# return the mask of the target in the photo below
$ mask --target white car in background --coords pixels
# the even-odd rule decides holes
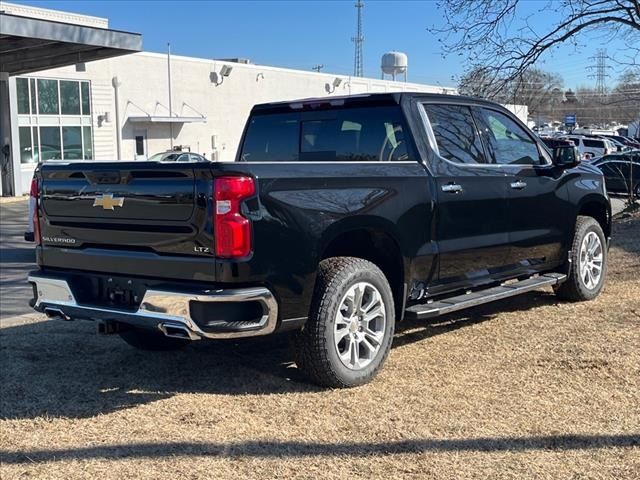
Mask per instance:
[[[614,143],[607,139],[601,138],[578,135],[569,135],[561,138],[573,141],[581,155],[582,159],[589,159],[597,156],[601,156],[617,152],[617,147]]]

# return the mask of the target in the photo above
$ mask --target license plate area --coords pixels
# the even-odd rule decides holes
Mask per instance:
[[[74,276],[70,281],[74,295],[81,305],[103,307],[134,312],[138,309],[146,291],[149,285],[139,279],[116,276],[97,275],[83,276]]]

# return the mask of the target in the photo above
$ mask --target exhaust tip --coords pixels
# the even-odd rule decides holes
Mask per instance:
[[[59,319],[67,321],[73,320],[71,318],[64,313],[61,309],[52,307],[45,307],[44,310],[45,315],[50,319]]]
[[[165,336],[171,338],[175,338],[187,340],[198,340],[201,338],[197,334],[184,325],[180,324],[167,323],[163,323],[157,327],[163,332]]]

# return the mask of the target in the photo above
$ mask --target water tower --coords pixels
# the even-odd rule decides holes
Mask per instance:
[[[407,79],[408,57],[405,53],[393,51],[383,54],[381,61],[382,78],[383,80],[385,75],[391,75],[393,80],[395,80],[397,74],[403,74],[405,83]]]

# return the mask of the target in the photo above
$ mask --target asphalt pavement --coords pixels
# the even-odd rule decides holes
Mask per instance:
[[[0,203],[0,318],[4,319],[33,312],[27,303],[32,296],[31,288],[27,282],[27,273],[35,268],[35,256],[33,243],[25,242],[23,237],[27,221],[28,211],[28,203],[26,199],[4,203]]]
[[[26,226],[28,210],[28,203],[26,199],[4,203],[0,203],[0,319],[7,321],[13,317],[34,313],[27,303],[32,296],[31,288],[27,282],[28,272],[36,268],[33,244],[24,241],[23,236]],[[624,209],[624,201],[622,197],[612,198],[612,210],[614,215]]]

